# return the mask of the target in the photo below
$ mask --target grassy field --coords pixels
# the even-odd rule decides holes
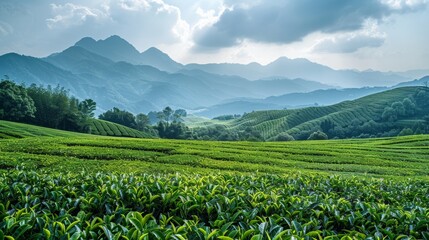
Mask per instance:
[[[16,138],[0,139],[0,239],[193,239],[429,239],[429,135],[423,135],[381,139],[316,141],[300,141],[281,143],[239,142],[217,142],[147,139],[117,138],[64,132],[18,124],[0,122],[1,131],[17,132]]]

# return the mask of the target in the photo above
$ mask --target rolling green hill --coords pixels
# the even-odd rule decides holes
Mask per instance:
[[[0,139],[16,138],[33,137],[55,136],[60,137],[67,137],[86,136],[87,134],[78,133],[42,127],[26,124],[7,121],[0,120]],[[98,135],[109,136],[122,137],[145,138],[153,138],[149,134],[133,129],[127,127],[119,124],[97,119],[91,119],[90,122],[90,126],[91,134]]]
[[[77,133],[73,132],[65,131],[49,128],[42,127],[26,124],[0,120],[0,139],[18,138],[31,137],[55,136],[58,137],[71,137],[83,135],[81,133]]]
[[[400,121],[393,121],[387,122],[382,119],[383,112],[395,102],[401,102],[406,98],[413,99],[417,92],[423,89],[426,94],[428,92],[426,88],[418,87],[404,87],[370,95],[356,100],[343,102],[334,105],[321,107],[311,107],[300,109],[286,110],[259,111],[250,113],[234,121],[230,125],[231,129],[241,130],[249,128],[260,133],[264,139],[269,139],[276,136],[280,133],[285,132],[295,137],[295,139],[306,139],[311,133],[320,129],[322,121],[330,121],[333,125],[333,131],[337,130],[346,137],[357,137],[361,134],[366,137],[383,136],[379,134],[391,131],[397,133],[404,128],[414,128],[416,123],[424,123],[421,120],[423,116],[429,114],[429,110],[425,107],[417,106],[412,116],[405,116],[401,117]],[[408,123],[402,120],[410,120]],[[351,130],[355,132],[346,132]]]
[[[92,119],[90,122],[91,134],[107,136],[127,137],[146,138],[151,138],[155,136],[150,136],[150,134],[127,127],[122,125],[102,120],[98,119]]]

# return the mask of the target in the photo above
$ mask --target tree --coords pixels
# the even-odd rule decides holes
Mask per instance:
[[[393,103],[392,103],[391,107],[396,111],[396,115],[399,117],[404,116],[405,114],[405,110],[404,106],[402,102],[395,102]]]
[[[164,118],[164,120],[167,122],[169,122],[171,119],[173,112],[173,110],[168,106],[162,111]]]
[[[325,120],[321,122],[320,126],[322,131],[326,133],[330,133],[329,132],[334,129],[335,125],[331,120],[327,119],[325,119]]]
[[[88,130],[88,124],[87,120],[79,110],[79,100],[68,95],[68,91],[59,86],[53,88],[49,86],[46,88],[32,84],[27,90],[29,96],[33,99],[36,110],[34,118],[26,119],[26,122],[47,127],[61,129],[65,130],[87,132]]]
[[[17,85],[13,82],[9,80],[2,80],[0,83],[0,119],[15,121],[19,121],[28,117],[34,117],[35,109],[34,102],[28,94],[25,88],[22,86]]]
[[[137,130],[143,131],[147,129],[148,128],[150,124],[149,117],[146,115],[142,113],[138,114],[137,114],[135,118],[136,126]]]
[[[318,132],[313,132],[308,138],[307,140],[327,140],[328,138],[328,137],[325,133],[321,131],[316,131]]]
[[[84,116],[88,118],[93,118],[94,116],[94,112],[96,109],[96,102],[91,99],[85,99],[84,101],[80,102],[78,106],[79,110],[83,115]]]
[[[415,113],[416,107],[412,100],[409,98],[404,98],[402,102],[405,112],[405,115],[408,116],[413,116]]]
[[[100,119],[116,123],[132,128],[136,128],[136,125],[135,116],[131,113],[127,111],[119,109],[115,107],[111,110],[109,110],[99,116],[99,120]]]
[[[293,141],[295,140],[294,137],[285,132],[283,132],[279,134],[273,139],[276,141]]]
[[[162,121],[160,121],[157,126],[156,128],[158,131],[158,133],[161,138],[176,139],[185,139],[189,137],[188,134],[188,129],[183,123],[177,122],[170,123]]]
[[[186,117],[187,115],[187,114],[186,110],[182,109],[178,109],[174,111],[174,114],[176,114],[181,117]]]
[[[413,135],[413,130],[409,128],[404,128],[398,135],[398,136],[402,136]]]
[[[429,88],[422,88],[418,90],[414,96],[414,98],[416,101],[416,105],[421,108],[424,108],[429,107]]]
[[[382,119],[386,121],[393,122],[397,120],[398,116],[397,117],[397,112],[391,107],[387,107],[384,110],[383,114],[382,112]]]

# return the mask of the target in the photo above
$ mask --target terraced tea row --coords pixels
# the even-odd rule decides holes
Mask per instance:
[[[402,176],[419,177],[428,179],[429,173],[427,166],[429,162],[429,137],[424,135],[387,139],[314,141],[278,143],[226,142],[192,141],[149,139],[135,139],[99,137],[80,135],[74,138],[34,138],[3,140],[0,143],[0,162],[4,168],[11,168],[20,164],[26,164],[40,168],[92,168],[100,170],[120,170],[108,161],[118,162],[124,172],[133,171],[145,172],[149,168],[162,172],[187,171],[193,168],[195,172],[219,171],[259,172],[272,173],[287,173],[299,171],[316,173],[363,174],[385,176]],[[47,165],[42,162],[47,161],[51,163]]]

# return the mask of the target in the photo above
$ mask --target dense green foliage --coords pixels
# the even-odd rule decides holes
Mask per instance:
[[[2,80],[0,83],[0,119],[7,120],[15,121],[19,121],[28,117],[34,117],[35,108],[33,100],[29,97],[24,87],[17,85],[13,82],[8,80]]]
[[[53,89],[50,85],[46,88],[41,86],[37,86],[33,84],[27,90],[29,96],[33,99],[36,110],[34,118],[27,118],[25,122],[41,126],[72,131],[87,132],[89,131],[87,121],[90,117],[95,109],[95,102],[89,99],[82,102],[75,98],[69,96],[68,91],[58,86]],[[91,101],[94,106],[84,106]]]
[[[324,132],[320,131],[317,131],[313,133],[308,137],[308,140],[327,140],[328,138],[328,137]]]
[[[136,123],[135,116],[131,113],[125,110],[121,110],[115,107],[111,110],[109,110],[99,116],[99,119],[123,125],[132,128],[136,128]]]
[[[85,132],[89,132],[88,123],[88,119],[92,118],[97,105],[93,100],[89,99],[80,102],[77,98],[71,97],[65,89],[58,86],[54,88],[50,86],[46,87],[33,85],[27,88],[20,86],[9,80],[2,80],[0,83],[0,119],[23,122],[46,127],[74,131]]]
[[[82,171],[51,173],[44,172],[38,173],[24,170],[10,172],[0,175],[0,234],[20,239],[29,238],[60,239],[119,239],[124,236],[128,239],[309,239],[318,239],[330,236],[346,239],[407,239],[411,238],[424,239],[429,238],[429,204],[429,183],[409,180],[402,181],[364,180],[355,178],[308,176],[296,174],[281,177],[268,175],[254,176],[241,176],[226,174],[210,174],[205,176],[189,174],[110,174],[101,173],[92,174]]]
[[[167,123],[172,122],[182,122],[184,117],[188,115],[185,109],[178,109],[174,110],[168,106],[161,111],[155,112],[157,111],[152,111],[148,113],[148,117],[150,125],[155,125],[162,121]]]

